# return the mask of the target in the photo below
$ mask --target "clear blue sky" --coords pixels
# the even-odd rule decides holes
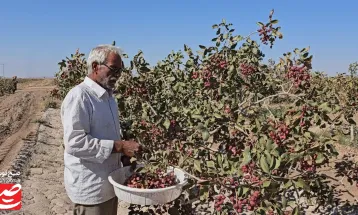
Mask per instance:
[[[211,28],[212,24],[219,23],[223,18],[232,23],[239,34],[246,35],[257,29],[256,21],[266,21],[271,8],[275,9],[275,18],[279,19],[284,37],[272,50],[263,49],[267,56],[277,59],[285,52],[298,48],[311,47],[311,52],[314,56],[313,63],[314,69],[333,75],[337,72],[346,72],[349,64],[358,60],[358,1],[354,0],[329,1],[317,0],[302,0],[298,1],[278,0],[264,1],[230,0],[223,1],[199,0],[166,1],[162,0],[144,1],[115,0],[91,1],[75,1],[21,0],[19,1],[2,1],[0,13],[0,64],[5,63],[5,76],[36,77],[40,76],[53,77],[58,70],[57,62],[74,52],[78,48],[86,54],[97,44],[110,43],[114,40],[132,57],[139,49],[143,50],[147,60],[153,64],[167,56],[173,50],[183,50],[183,44],[187,44],[196,49],[199,44],[208,45],[216,34]],[[0,75],[3,69],[0,65]]]

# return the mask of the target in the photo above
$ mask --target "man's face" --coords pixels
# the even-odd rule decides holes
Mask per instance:
[[[120,69],[122,69],[122,62],[121,58],[117,54],[111,53],[108,56],[106,64],[98,65],[97,81],[105,88],[108,89],[113,89],[115,86],[115,84],[118,79],[120,75]]]

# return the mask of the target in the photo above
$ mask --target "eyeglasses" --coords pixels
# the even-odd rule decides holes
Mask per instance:
[[[107,67],[110,71],[112,73],[117,75],[121,75],[120,74],[123,70],[123,68],[113,68],[103,63],[100,65],[103,65]]]

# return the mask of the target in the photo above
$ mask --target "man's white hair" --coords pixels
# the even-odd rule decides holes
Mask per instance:
[[[112,53],[118,54],[122,59],[123,61],[123,52],[121,48],[112,45],[106,44],[102,45],[99,45],[92,49],[89,54],[87,61],[87,68],[88,74],[91,74],[93,72],[92,69],[92,63],[95,62],[99,63],[100,64],[107,63],[106,61],[109,54]]]

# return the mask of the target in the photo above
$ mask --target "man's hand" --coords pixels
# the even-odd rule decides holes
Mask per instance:
[[[135,152],[139,150],[140,145],[137,142],[133,141],[115,141],[114,144],[115,152],[123,153],[125,155],[129,157],[133,157]]]
[[[122,155],[121,157],[121,161],[123,165],[123,167],[130,166],[131,164],[130,160],[131,158],[125,155]]]

